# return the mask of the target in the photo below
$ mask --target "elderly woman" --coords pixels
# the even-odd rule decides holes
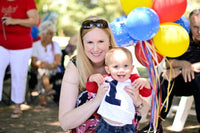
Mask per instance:
[[[41,40],[34,43],[33,46],[31,61],[31,66],[35,69],[37,69],[38,84],[38,88],[40,96],[40,103],[39,105],[43,107],[47,104],[46,99],[46,95],[49,95],[56,91],[51,90],[53,86],[54,85],[50,84],[50,77],[57,72],[56,71],[56,70],[61,61],[61,49],[58,43],[54,41],[52,41],[53,36],[56,31],[56,26],[50,21],[45,21],[39,25],[39,28]]]

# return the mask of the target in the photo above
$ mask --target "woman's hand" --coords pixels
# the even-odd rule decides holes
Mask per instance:
[[[125,90],[132,99],[136,109],[142,114],[146,114],[148,112],[150,104],[149,106],[148,102],[139,94],[139,89],[136,89],[131,86],[125,86],[124,90],[125,88]]]
[[[139,95],[139,88],[135,88],[131,86],[125,86],[124,90],[125,88],[125,90],[128,94],[133,100],[133,101],[137,101],[140,96]]]
[[[36,9],[30,9],[30,10],[26,12],[28,17],[29,18],[22,18],[24,19],[18,18],[6,17],[2,17],[2,19],[6,19],[3,21],[4,24],[9,25],[20,25],[26,27],[31,27],[38,24],[39,20],[39,15]]]

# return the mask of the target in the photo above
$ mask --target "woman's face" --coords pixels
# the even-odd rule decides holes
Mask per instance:
[[[54,37],[54,32],[50,30],[49,29],[46,33],[42,34],[42,35],[41,39],[47,43],[51,43],[52,41],[53,35]]]
[[[86,36],[83,37],[83,41],[84,49],[85,53],[90,60],[95,64],[99,64],[104,63],[105,57],[106,52],[109,50],[110,42],[109,37],[103,29],[97,28],[95,28],[93,29],[84,35]]]

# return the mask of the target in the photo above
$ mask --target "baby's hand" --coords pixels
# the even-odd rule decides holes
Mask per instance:
[[[104,77],[100,74],[94,74],[90,76],[89,79],[90,82],[96,82],[98,85],[99,86],[103,84],[104,81],[105,83],[105,81]]]
[[[140,90],[145,87],[146,88],[150,88],[148,89],[152,88],[150,86],[150,82],[145,78],[139,78],[133,81],[135,82],[132,83],[132,87],[136,89],[139,89]]]

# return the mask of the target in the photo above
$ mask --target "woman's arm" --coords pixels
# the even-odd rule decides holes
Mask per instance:
[[[55,58],[53,63],[52,64],[48,64],[48,68],[51,69],[57,68],[58,66],[59,64],[60,66],[61,60],[61,54],[55,54],[55,57],[53,58]]]
[[[61,127],[66,131],[77,127],[86,121],[97,109],[100,104],[103,97],[105,93],[105,91],[101,91],[104,89],[99,88],[96,96],[94,99],[76,108],[75,109],[76,101],[78,96],[79,90],[79,82],[78,77],[79,75],[77,69],[72,62],[69,62],[69,63],[66,68],[62,83],[61,90],[59,106],[59,119]]]
[[[7,25],[18,25],[26,27],[31,27],[38,24],[39,20],[39,16],[37,10],[38,9],[32,9],[28,11],[27,12],[28,18],[24,19],[16,18],[8,17],[4,17],[2,18],[6,20],[3,22]]]

